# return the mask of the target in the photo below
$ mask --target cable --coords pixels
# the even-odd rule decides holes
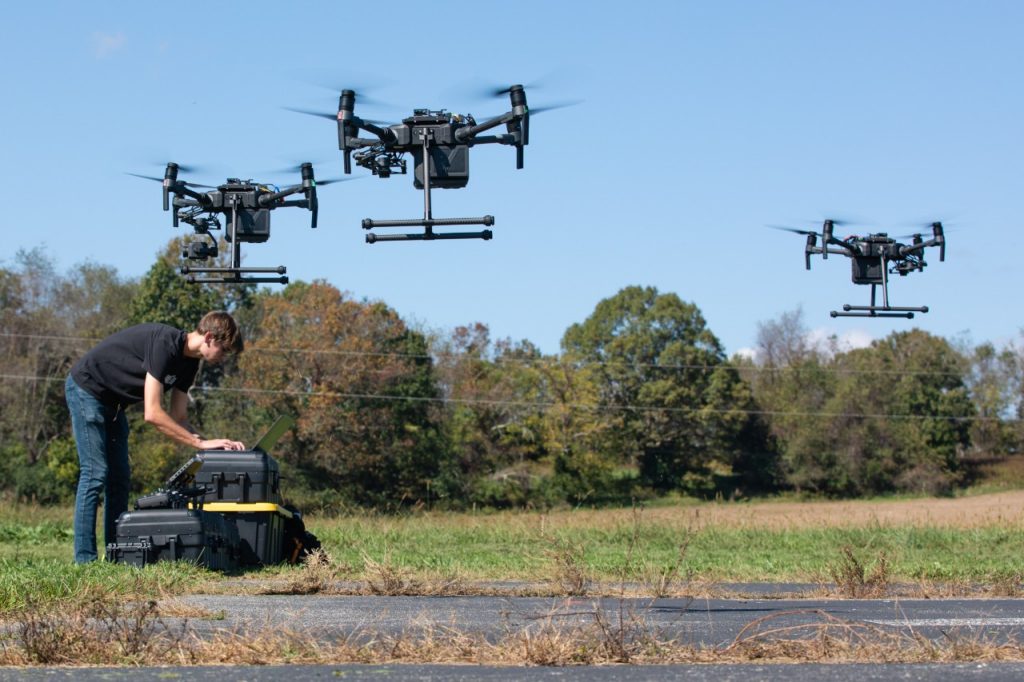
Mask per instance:
[[[997,417],[881,414],[732,409],[701,407],[673,407],[630,405],[597,405],[578,403],[534,402],[505,400],[411,396],[365,393],[352,393],[328,391],[311,391],[193,386],[189,392],[218,393],[229,393],[247,395],[286,395],[304,397],[324,397],[345,399],[375,400],[518,407],[545,409],[556,407],[566,407],[579,410],[618,412],[626,411],[672,413],[682,414],[687,413],[742,414],[766,416],[818,417],[861,419],[932,420],[967,422],[990,422],[1013,423],[1020,422],[1019,418],[1002,419]],[[64,378],[0,374],[0,379],[32,381],[64,381]]]
[[[452,353],[422,354],[368,351],[352,351],[335,349],[262,348],[249,346],[245,353],[286,353],[364,357],[403,358],[413,360],[436,360],[453,357],[458,362],[467,362],[473,360],[498,364],[558,364],[580,368],[591,366],[646,368],[664,370],[689,370],[712,371],[723,367],[740,372],[821,372],[845,375],[920,376],[953,377],[963,378],[964,373],[919,370],[853,369],[819,366],[813,368],[793,367],[737,366],[724,362],[716,365],[698,364],[679,364],[633,363],[622,361],[564,361],[559,358],[498,358],[491,360],[472,358]],[[93,343],[102,339],[82,337],[4,333],[0,332],[0,337],[48,340],[88,341]]]

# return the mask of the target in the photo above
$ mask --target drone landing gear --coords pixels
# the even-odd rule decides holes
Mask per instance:
[[[494,217],[489,215],[472,218],[433,218],[431,204],[431,187],[430,183],[431,169],[431,157],[429,147],[432,137],[431,131],[427,128],[422,136],[423,156],[423,174],[424,214],[422,219],[390,220],[363,219],[362,224],[363,229],[422,226],[424,233],[414,233],[379,235],[372,233],[366,235],[366,242],[372,244],[377,242],[392,241],[430,240],[451,239],[477,239],[490,240],[493,235],[491,230],[484,230],[477,232],[458,232],[436,233],[432,230],[436,226],[475,225],[494,226]]]
[[[926,313],[930,310],[927,306],[913,307],[888,306],[887,289],[887,282],[883,282],[883,306],[875,306],[877,284],[871,283],[871,304],[867,306],[856,306],[848,304],[843,304],[843,312],[831,311],[831,317],[877,317],[913,319],[915,312]]]
[[[232,258],[230,267],[194,267],[187,265],[181,266],[180,273],[185,275],[187,283],[232,284],[249,284],[272,283],[288,284],[289,280],[286,274],[286,266],[266,267],[241,267],[241,241],[238,232],[238,210],[235,197],[232,197],[232,218],[229,239],[232,245]],[[246,277],[245,274],[260,274],[277,273],[278,277]],[[197,277],[196,274],[205,275]]]

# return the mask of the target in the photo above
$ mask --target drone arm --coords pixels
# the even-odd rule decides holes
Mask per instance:
[[[472,141],[476,142],[481,141],[473,139],[478,133],[486,131],[504,123],[508,123],[516,118],[512,112],[509,112],[479,124],[459,129],[455,132],[455,137],[458,142],[465,142]]]
[[[397,142],[397,137],[393,130],[389,128],[384,128],[359,119],[354,119],[358,127],[363,129],[377,136],[380,142],[387,144]]]
[[[207,205],[206,195],[190,189],[182,183],[176,183],[169,188],[169,191],[173,192],[176,196],[175,200],[175,205],[178,205],[177,200],[183,195],[190,197],[196,201],[198,205]]]
[[[855,251],[851,248],[847,247],[839,248],[829,248],[827,246],[823,247],[820,247],[820,249],[823,253],[827,252],[828,253],[841,255],[852,256],[856,255]]]
[[[261,207],[267,207],[276,203],[284,197],[303,191],[306,188],[302,185],[296,185],[279,191],[261,195],[258,200]],[[283,202],[278,205],[289,205]]]
[[[347,149],[356,149],[375,146],[381,144],[380,139],[375,139],[352,137],[348,137],[346,140]]]
[[[499,135],[477,137],[473,138],[470,142],[474,144],[482,144],[495,143],[511,145],[516,143],[516,136],[513,134],[505,134]]]
[[[925,248],[935,246],[940,246],[940,261],[944,261],[944,250],[945,242],[944,237],[940,235],[941,236],[909,246],[901,246],[899,255],[904,256],[922,252]]]

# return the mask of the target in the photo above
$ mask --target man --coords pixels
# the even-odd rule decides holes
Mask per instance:
[[[187,421],[187,392],[194,380],[201,359],[215,365],[229,353],[242,352],[243,342],[236,321],[227,312],[215,311],[205,315],[194,331],[186,332],[164,324],[142,324],[127,328],[108,337],[87,353],[74,365],[66,382],[66,396],[79,458],[80,472],[74,515],[74,559],[78,564],[97,560],[96,519],[100,493],[104,493],[104,529],[106,543],[116,542],[116,520],[127,508],[130,486],[130,470],[127,447],[128,425],[123,409],[128,405],[143,402],[145,420],[171,439],[198,450],[218,449],[243,450],[243,443],[226,439],[203,439]],[[171,391],[169,411],[163,408],[163,392]]]

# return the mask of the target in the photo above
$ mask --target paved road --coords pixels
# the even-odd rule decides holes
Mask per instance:
[[[975,641],[997,642],[1024,639],[1024,600],[1000,599],[912,600],[822,600],[754,599],[715,600],[585,598],[567,599],[515,597],[378,597],[356,596],[241,596],[193,595],[182,601],[224,616],[212,619],[189,618],[187,624],[201,637],[218,631],[261,630],[271,626],[303,629],[317,639],[416,632],[420,628],[443,625],[497,639],[507,633],[554,625],[565,628],[592,623],[597,612],[614,624],[620,618],[639,618],[650,631],[691,644],[716,645],[731,643],[751,622],[765,622],[772,627],[813,626],[833,619],[945,639],[959,636]],[[723,682],[854,680],[1024,680],[1024,663],[975,663],[935,665],[904,665],[864,664],[608,666],[557,668],[487,667],[468,665],[413,665],[237,666],[141,668],[60,668],[0,669],[0,680],[130,680],[134,682],[181,679],[217,682],[287,680],[294,682],[329,679],[364,680],[472,680],[499,681],[525,679],[601,682],[605,680],[689,680]]]
[[[598,612],[613,623],[637,618],[651,631],[692,644],[719,645],[733,641],[752,621],[767,620],[773,628],[821,624],[831,618],[914,632],[935,638],[953,635],[997,641],[1019,638],[1024,629],[1024,600],[1008,599],[902,600],[800,600],[778,599],[724,600],[584,598],[562,599],[526,597],[410,597],[290,595],[260,596],[230,596],[200,595],[185,598],[184,602],[225,616],[219,620],[191,620],[200,635],[222,629],[231,630],[271,626],[307,630],[319,637],[332,638],[361,633],[397,634],[440,625],[497,638],[506,633],[556,624],[565,628],[592,623]]]

